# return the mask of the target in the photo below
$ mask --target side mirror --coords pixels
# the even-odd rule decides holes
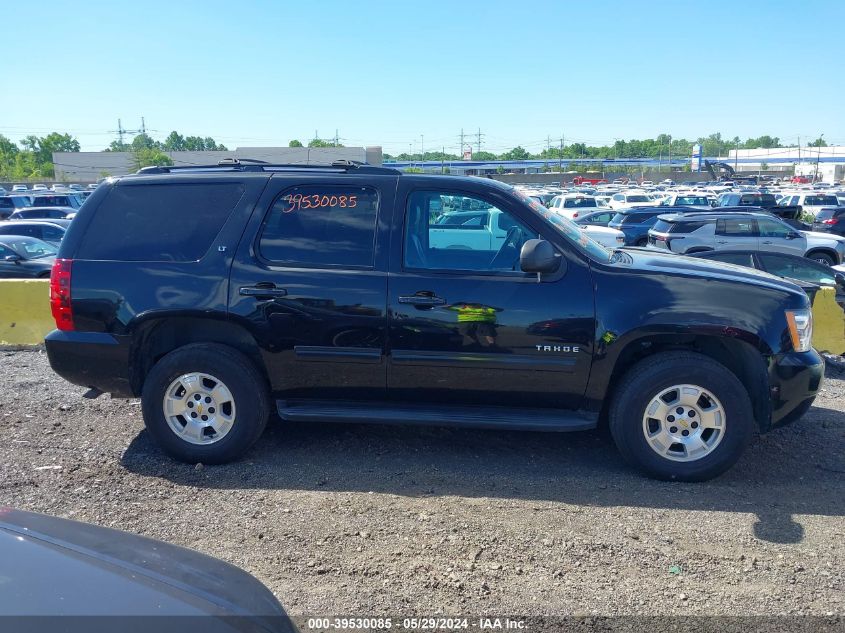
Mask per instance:
[[[522,271],[530,273],[537,273],[539,282],[542,273],[552,273],[558,270],[561,264],[561,258],[556,252],[553,246],[548,241],[539,239],[531,239],[526,241],[521,250],[520,255],[520,267]]]
[[[19,255],[15,254],[13,255],[9,255],[4,258],[7,262],[19,263],[23,258]]]
[[[790,240],[797,239],[801,237],[800,233],[795,232],[791,232],[786,235],[786,239]]]

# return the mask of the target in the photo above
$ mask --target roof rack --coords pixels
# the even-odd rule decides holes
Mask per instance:
[[[346,173],[353,172],[363,174],[400,175],[401,171],[392,168],[373,166],[362,162],[344,159],[334,161],[330,164],[288,163],[270,163],[256,159],[231,157],[220,160],[216,165],[149,166],[140,169],[135,173],[143,175],[154,174],[227,171],[264,172],[325,172]]]

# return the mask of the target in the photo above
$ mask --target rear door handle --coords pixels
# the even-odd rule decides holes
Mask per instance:
[[[773,243],[772,241],[763,241],[762,244],[766,244],[769,245]]]
[[[408,304],[418,306],[423,306],[427,307],[447,304],[444,298],[431,294],[423,294],[419,293],[411,296],[399,296],[397,301],[401,304]]]
[[[283,297],[287,295],[287,291],[282,288],[277,288],[273,283],[260,283],[253,286],[245,286],[239,288],[239,294],[242,296],[249,296],[261,299],[270,299],[279,297]]]
[[[718,244],[726,244],[729,242],[725,241],[717,241]]]

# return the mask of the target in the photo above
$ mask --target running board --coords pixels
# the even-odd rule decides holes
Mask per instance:
[[[498,429],[513,429],[537,431],[582,431],[596,428],[599,415],[590,412],[548,409],[526,409],[522,408],[427,405],[333,401],[277,400],[277,413],[284,421],[307,422],[333,422],[430,425]]]

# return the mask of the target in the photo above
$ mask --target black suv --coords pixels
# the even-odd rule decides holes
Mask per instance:
[[[169,455],[190,462],[221,463],[240,457],[261,435],[272,409],[284,420],[443,424],[490,428],[566,431],[591,429],[606,419],[621,453],[651,476],[689,480],[713,478],[736,461],[754,432],[797,419],[810,407],[822,382],[823,362],[811,346],[812,322],[807,296],[794,284],[757,272],[650,251],[605,250],[572,224],[509,186],[487,179],[408,174],[389,169],[343,163],[322,167],[278,166],[230,161],[217,168],[153,168],[103,183],[83,206],[63,240],[51,280],[51,305],[58,329],[46,336],[51,367],[70,382],[123,397],[141,397],[146,428]],[[445,223],[442,216],[463,211],[466,202],[488,211],[490,221],[479,225]]]

